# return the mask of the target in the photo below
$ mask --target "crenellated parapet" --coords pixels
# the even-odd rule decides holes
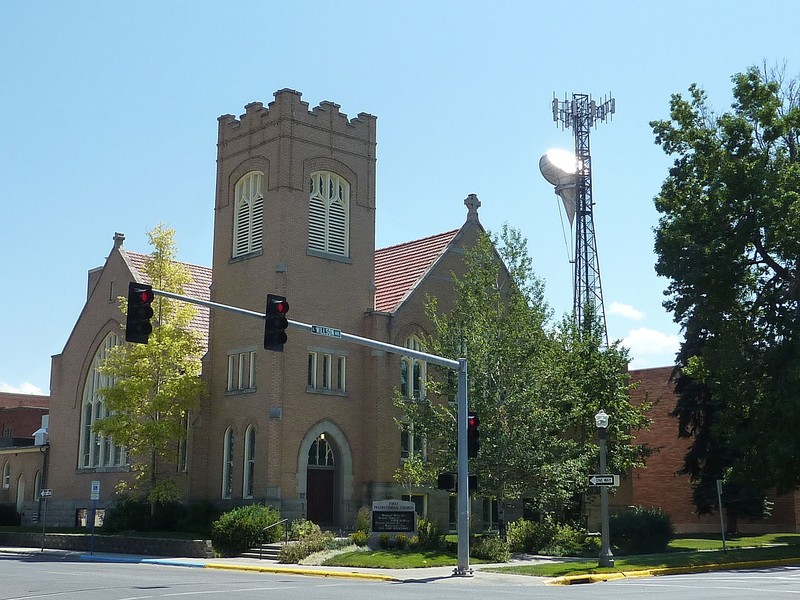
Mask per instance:
[[[245,113],[236,118],[234,115],[226,114],[219,117],[219,141],[224,142],[257,131],[261,131],[273,127],[280,127],[288,122],[307,126],[313,129],[322,129],[351,138],[356,138],[375,143],[375,116],[362,112],[352,119],[340,111],[340,105],[329,101],[324,101],[309,111],[309,103],[302,101],[302,93],[286,88],[274,93],[274,100],[265,107],[262,102],[253,102],[245,105]]]

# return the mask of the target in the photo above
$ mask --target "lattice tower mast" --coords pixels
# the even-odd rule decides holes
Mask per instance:
[[[594,314],[600,319],[606,344],[608,344],[607,328],[593,216],[592,180],[590,142],[590,129],[599,121],[607,121],[615,111],[615,99],[603,97],[603,102],[598,105],[589,95],[574,93],[571,101],[554,98],[552,103],[554,120],[573,130],[576,162],[576,173],[575,254],[573,266],[573,314],[580,331],[585,331],[590,325]]]

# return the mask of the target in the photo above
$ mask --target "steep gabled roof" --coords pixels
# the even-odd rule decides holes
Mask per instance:
[[[410,294],[443,254],[460,230],[456,229],[451,231],[385,248],[376,250],[375,255],[375,311],[393,313],[408,295]]]
[[[184,295],[208,301],[210,297],[210,288],[212,281],[212,268],[175,261],[179,264],[187,268],[193,280],[184,289]],[[205,346],[206,346],[209,332],[209,315],[210,309],[204,306],[195,305],[196,313],[189,327],[201,334]],[[149,255],[123,250],[130,265],[134,270],[140,282],[150,283],[149,279],[144,270],[145,262]]]

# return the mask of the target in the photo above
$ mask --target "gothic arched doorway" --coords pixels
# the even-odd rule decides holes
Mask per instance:
[[[333,448],[326,438],[325,433],[321,433],[314,441],[309,449],[308,460],[306,492],[307,502],[307,519],[321,525],[333,525],[335,520],[336,474],[336,461]]]

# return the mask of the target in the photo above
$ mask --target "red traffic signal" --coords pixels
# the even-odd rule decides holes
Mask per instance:
[[[288,313],[289,305],[285,297],[268,293],[266,304],[264,343],[264,348],[271,351],[282,352],[284,344],[287,340],[286,330],[288,326],[288,321],[285,315]]]
[[[468,457],[473,458],[477,457],[480,445],[480,435],[479,430],[480,420],[475,412],[469,412],[467,419],[467,441]]]
[[[137,343],[147,344],[153,329],[151,321],[154,314],[151,304],[154,299],[154,293],[150,285],[130,281],[129,287],[125,334],[126,341]]]

